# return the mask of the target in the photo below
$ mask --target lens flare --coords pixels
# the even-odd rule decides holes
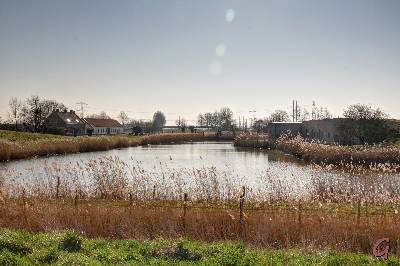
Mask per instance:
[[[216,51],[216,55],[221,57],[225,55],[226,51],[226,46],[222,43],[221,43],[217,45],[215,51]]]
[[[225,18],[227,22],[232,22],[235,18],[235,10],[233,9],[229,9],[226,11]]]

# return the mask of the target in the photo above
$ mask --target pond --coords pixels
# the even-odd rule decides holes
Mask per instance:
[[[388,194],[400,194],[399,184],[400,174],[364,173],[363,175],[306,164],[292,156],[277,151],[237,148],[230,142],[202,142],[170,145],[152,145],[135,147],[98,152],[62,155],[9,162],[0,164],[0,175],[7,184],[42,182],[60,174],[64,179],[76,179],[85,180],[90,183],[100,172],[107,175],[113,175],[117,172],[127,177],[133,184],[146,182],[144,186],[148,188],[154,185],[161,186],[171,193],[186,191],[196,194],[202,185],[203,191],[214,189],[217,183],[219,191],[240,191],[241,186],[248,186],[250,195],[261,200],[270,198],[311,197],[315,196],[318,190],[334,191],[349,196],[360,193],[389,200]],[[105,163],[106,160],[112,160],[112,164]]]

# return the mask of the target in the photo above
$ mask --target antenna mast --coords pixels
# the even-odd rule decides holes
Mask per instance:
[[[79,112],[80,110],[81,118],[85,117],[84,116],[84,106],[87,106],[88,104],[84,102],[80,101],[82,102],[75,103],[80,106]]]

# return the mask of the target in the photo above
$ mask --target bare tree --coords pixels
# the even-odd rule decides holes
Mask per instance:
[[[180,118],[176,120],[175,123],[178,127],[185,128],[187,127],[187,122],[185,118]]]
[[[298,109],[298,113],[297,111],[298,117],[298,121],[305,121],[309,120],[310,116],[310,114],[308,110],[306,108],[302,107],[299,106]]]
[[[314,107],[312,113],[312,119],[319,120],[326,119],[330,119],[332,118],[332,114],[329,112],[327,108],[321,107]]]
[[[102,111],[98,114],[93,114],[87,117],[90,117],[88,118],[103,119],[108,119],[112,118],[104,111]]]
[[[127,122],[128,124],[129,119],[128,115],[123,111],[120,112],[118,117],[121,122],[124,127]]]
[[[343,115],[348,119],[342,127],[342,134],[345,136],[354,136],[358,138],[362,143],[378,143],[383,141],[395,135],[396,132],[398,132],[394,124],[387,120],[389,116],[379,108],[374,108],[369,105],[363,104],[355,104],[350,106],[345,110]]]
[[[284,110],[276,110],[269,116],[268,120],[271,122],[286,122],[290,121],[290,119],[288,113]]]
[[[221,111],[216,111],[213,113],[208,112],[203,114],[199,114],[197,123],[201,126],[206,126],[214,128],[218,128],[222,130],[230,130],[233,124],[233,113],[229,107],[224,107],[219,110]]]
[[[14,121],[15,123],[15,130],[18,131],[18,120],[20,116],[20,113],[22,105],[21,101],[16,98],[17,97],[13,97],[9,100],[10,114],[9,112],[10,119]]]
[[[351,105],[344,111],[343,116],[347,118],[355,120],[370,119],[385,119],[389,117],[388,115],[379,108],[374,108],[367,104],[362,104],[358,103],[358,104]]]

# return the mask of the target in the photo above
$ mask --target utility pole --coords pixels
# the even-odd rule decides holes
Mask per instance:
[[[84,106],[87,106],[88,104],[84,102],[82,102],[82,101],[75,104],[80,105],[80,109],[79,110],[81,114],[81,118],[84,118]]]
[[[253,113],[253,118],[252,119],[251,126],[253,126],[255,122],[255,116],[256,110],[251,110],[248,112]]]
[[[313,106],[312,109],[312,120],[315,120],[316,118],[316,112],[315,107],[316,109],[316,104],[314,100],[312,106]]]
[[[294,123],[295,119],[295,102],[293,99],[292,106],[292,120]]]
[[[296,102],[296,108],[295,106],[296,110],[295,108],[296,114],[296,122],[298,122],[298,114],[299,116],[298,112],[298,108],[297,99]]]

